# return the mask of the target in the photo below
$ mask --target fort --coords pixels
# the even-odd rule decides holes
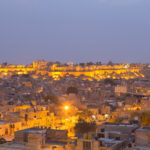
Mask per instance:
[[[90,80],[94,79],[99,80],[107,78],[118,79],[122,78],[123,79],[131,79],[139,77],[144,77],[144,76],[141,72],[142,68],[140,67],[130,67],[130,65],[115,65],[111,66],[105,65],[94,65],[82,67],[78,65],[79,66],[71,66],[73,65],[67,66],[60,66],[56,64],[50,65],[48,65],[48,62],[42,61],[35,61],[37,62],[33,62],[33,64],[25,66],[23,65],[10,65],[4,66],[0,65],[0,72],[1,76],[4,76],[16,74],[30,74],[30,73],[38,75],[47,75],[57,80],[58,79],[65,76],[69,76],[71,75],[77,77],[81,76],[85,76],[85,79],[89,79]]]

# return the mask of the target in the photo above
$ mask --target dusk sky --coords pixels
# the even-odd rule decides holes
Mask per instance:
[[[114,62],[141,62],[143,63],[150,62],[150,0],[0,0],[0,63],[5,62],[16,64],[29,64],[34,60],[43,59],[47,61],[57,61],[66,62],[70,61],[77,62],[98,61],[107,62],[110,60]]]

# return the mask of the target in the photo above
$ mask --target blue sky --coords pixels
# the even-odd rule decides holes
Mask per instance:
[[[40,59],[44,59],[48,61],[57,61],[66,62],[70,61],[77,62],[98,61],[107,62],[110,60],[114,62],[141,62],[143,63],[150,62],[150,0],[0,0],[0,63],[6,61],[9,63],[17,64],[26,64],[30,63],[34,60]]]

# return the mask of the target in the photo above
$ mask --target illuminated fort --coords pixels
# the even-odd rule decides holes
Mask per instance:
[[[74,66],[75,65],[60,66],[56,64],[48,65],[48,62],[46,62],[42,60],[38,61],[33,62],[33,64],[29,65],[5,65],[7,66],[0,65],[0,72],[1,76],[4,76],[16,74],[32,74],[30,73],[37,75],[47,75],[54,78],[54,79],[58,79],[65,76],[73,76],[77,77],[84,76],[85,79],[89,79],[90,80],[94,79],[98,80],[107,78],[118,79],[122,78],[123,79],[131,79],[139,77],[144,77],[144,76],[141,72],[142,68],[140,67],[129,67],[131,66],[127,64],[108,66],[110,65],[93,65],[82,67],[78,65]]]

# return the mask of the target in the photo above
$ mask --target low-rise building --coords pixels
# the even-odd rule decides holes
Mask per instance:
[[[8,149],[14,150],[18,149],[19,150],[74,150],[75,146],[76,145],[72,143],[75,141],[73,141],[67,137],[67,131],[46,129],[36,128],[30,128],[28,129],[23,130],[15,132],[15,140],[12,142],[7,143],[0,145],[0,150],[10,150]],[[49,134],[52,133],[51,135]]]
[[[104,138],[95,138],[91,136],[83,136],[85,137],[77,140],[77,145],[75,150],[122,150],[122,149],[124,146],[124,142],[123,140],[119,140]]]

